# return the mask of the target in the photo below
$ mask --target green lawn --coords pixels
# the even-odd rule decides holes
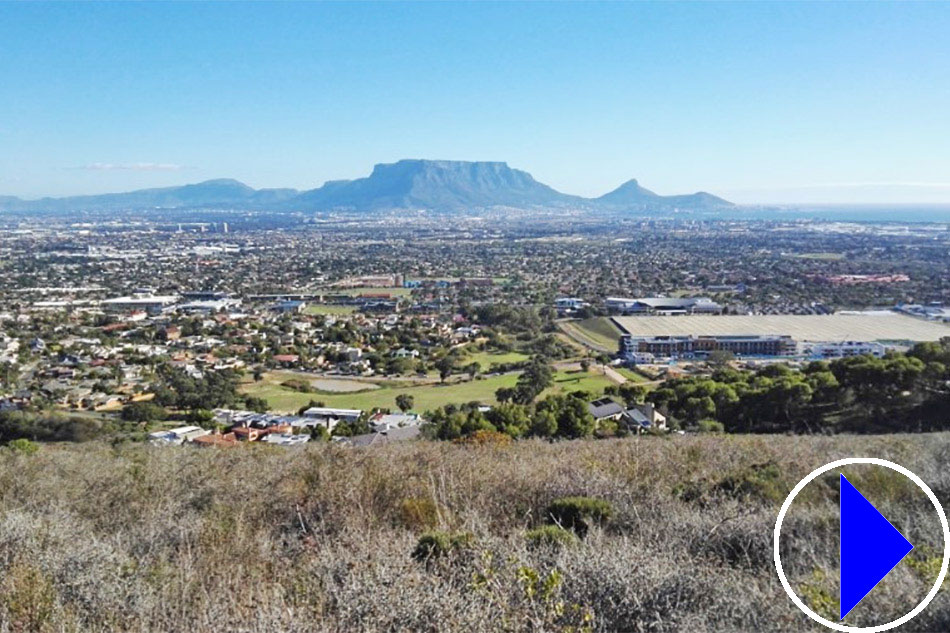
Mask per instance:
[[[554,385],[544,392],[541,397],[555,393],[562,393],[581,390],[596,393],[601,393],[606,386],[616,384],[601,374],[596,372],[596,369],[586,373],[579,371],[559,371],[554,374]]]
[[[321,304],[308,304],[304,311],[306,314],[315,315],[326,315],[341,316],[353,314],[356,310],[356,307],[352,306],[323,305]]]
[[[478,362],[483,372],[488,371],[493,364],[506,364],[522,362],[528,360],[529,356],[520,352],[512,352],[500,353],[484,351],[470,353],[464,357],[463,364],[467,364],[473,362]]]
[[[394,297],[408,297],[411,293],[411,289],[402,287],[361,287],[357,288],[343,288],[339,289],[333,288],[325,289],[320,291],[330,295],[341,295],[356,296],[366,294],[388,294]]]
[[[518,377],[514,373],[479,380],[459,382],[445,385],[435,384],[402,387],[385,385],[378,389],[364,392],[344,394],[310,393],[301,393],[293,391],[267,380],[257,383],[248,383],[242,386],[241,392],[266,399],[274,411],[295,411],[312,399],[324,402],[331,407],[369,409],[374,407],[395,408],[395,396],[405,393],[413,396],[415,401],[414,408],[417,412],[436,408],[445,404],[481,401],[490,404],[495,402],[494,393],[499,387],[513,387]]]
[[[621,334],[620,330],[613,324],[612,320],[606,317],[597,317],[574,321],[566,321],[559,323],[566,333],[587,346],[611,353],[616,352]]]
[[[628,368],[624,367],[614,367],[615,371],[623,376],[632,382],[646,382],[648,379],[643,375]]]
[[[380,388],[357,393],[301,393],[282,387],[280,383],[286,376],[286,372],[267,374],[262,382],[247,382],[241,386],[241,392],[266,399],[273,411],[294,412],[312,400],[323,401],[328,407],[370,409],[375,407],[395,409],[395,397],[402,393],[414,396],[414,410],[421,412],[452,403],[459,404],[476,401],[492,404],[496,403],[494,394],[500,387],[513,387],[517,380],[517,374],[513,373],[444,385],[436,384],[405,386],[381,384]],[[555,373],[553,386],[546,390],[543,395],[581,390],[599,393],[607,386],[614,383],[594,370],[588,373],[559,371]]]

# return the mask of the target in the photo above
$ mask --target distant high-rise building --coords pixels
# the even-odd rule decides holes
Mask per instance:
[[[223,222],[225,223],[222,223],[222,229],[223,233],[227,234],[229,231],[229,227],[227,222]]]

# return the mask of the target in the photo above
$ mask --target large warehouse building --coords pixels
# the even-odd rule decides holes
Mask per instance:
[[[928,321],[892,312],[869,312],[823,315],[672,316],[614,317],[613,321],[623,333],[620,343],[620,355],[632,362],[651,362],[650,358],[701,358],[713,351],[728,351],[740,356],[791,356],[800,355],[832,358],[862,353],[883,354],[883,342],[908,343],[939,340],[950,335],[950,325]]]
[[[652,315],[720,314],[723,310],[721,305],[706,297],[686,298],[652,297],[648,298],[628,298],[610,297],[605,300],[605,307],[611,314],[632,315]]]

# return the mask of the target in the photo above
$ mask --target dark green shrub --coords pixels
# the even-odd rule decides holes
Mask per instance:
[[[559,549],[577,544],[578,539],[574,532],[557,525],[545,525],[525,532],[525,538],[530,548],[544,548]]]
[[[469,533],[452,533],[441,531],[431,531],[425,533],[418,539],[417,544],[412,554],[412,558],[419,562],[429,562],[469,548],[473,541],[473,536]]]
[[[786,496],[790,489],[780,468],[775,462],[769,461],[764,463],[754,464],[725,477],[715,486],[715,490],[741,500],[746,500],[752,498],[770,502],[781,502]]]
[[[314,391],[310,382],[304,379],[292,378],[281,383],[282,386],[288,389],[302,393],[309,393]]]
[[[135,402],[127,405],[123,408],[120,414],[122,420],[134,422],[141,422],[158,421],[166,419],[167,413],[164,408],[152,402]]]
[[[724,424],[716,420],[708,419],[706,420],[702,420],[698,422],[697,429],[700,433],[723,433],[725,429]]]
[[[22,438],[40,442],[59,441],[81,442],[91,440],[102,434],[103,429],[100,421],[87,417],[65,415],[60,413],[45,413],[39,414],[17,411],[0,413],[0,443]]]
[[[613,508],[609,501],[587,497],[566,497],[554,500],[547,508],[545,512],[548,523],[572,530],[581,537],[585,536],[592,524],[604,525],[613,514]]]

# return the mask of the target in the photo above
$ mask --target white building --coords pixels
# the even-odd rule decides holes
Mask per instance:
[[[396,414],[378,414],[372,417],[370,421],[370,425],[375,432],[385,432],[397,428],[403,428],[419,426],[425,422],[423,418],[417,414],[409,413],[400,413]]]
[[[267,444],[286,446],[296,446],[304,444],[310,440],[310,436],[306,434],[274,433],[269,433],[263,437],[262,441]]]
[[[363,412],[357,409],[342,409],[323,407],[312,407],[303,412],[303,417],[325,427],[328,431],[332,431],[339,422],[353,423],[358,422]]]
[[[840,342],[819,342],[802,344],[802,355],[822,359],[833,359],[857,356],[868,355],[878,358],[883,357],[887,350],[886,346],[880,343],[872,342],[848,341]]]
[[[130,312],[143,311],[149,314],[160,314],[179,301],[178,295],[165,295],[135,294],[131,296],[115,298],[102,301],[99,305],[105,310],[111,312]]]
[[[643,314],[662,315],[693,314],[721,314],[723,310],[722,306],[709,298],[704,297],[684,298],[655,297],[649,298],[630,298],[610,297],[605,300],[605,306],[608,311],[627,315]]]
[[[157,445],[166,445],[170,444],[179,445],[183,443],[193,441],[195,438],[210,434],[209,431],[197,426],[185,426],[169,430],[150,433],[148,436],[149,443]]]
[[[590,305],[589,303],[579,298],[573,297],[563,297],[555,299],[555,307],[559,314],[565,314],[574,312]]]
[[[190,301],[180,305],[177,308],[180,312],[188,314],[208,314],[235,309],[241,306],[241,300],[234,298],[223,298],[219,299],[205,299]]]

